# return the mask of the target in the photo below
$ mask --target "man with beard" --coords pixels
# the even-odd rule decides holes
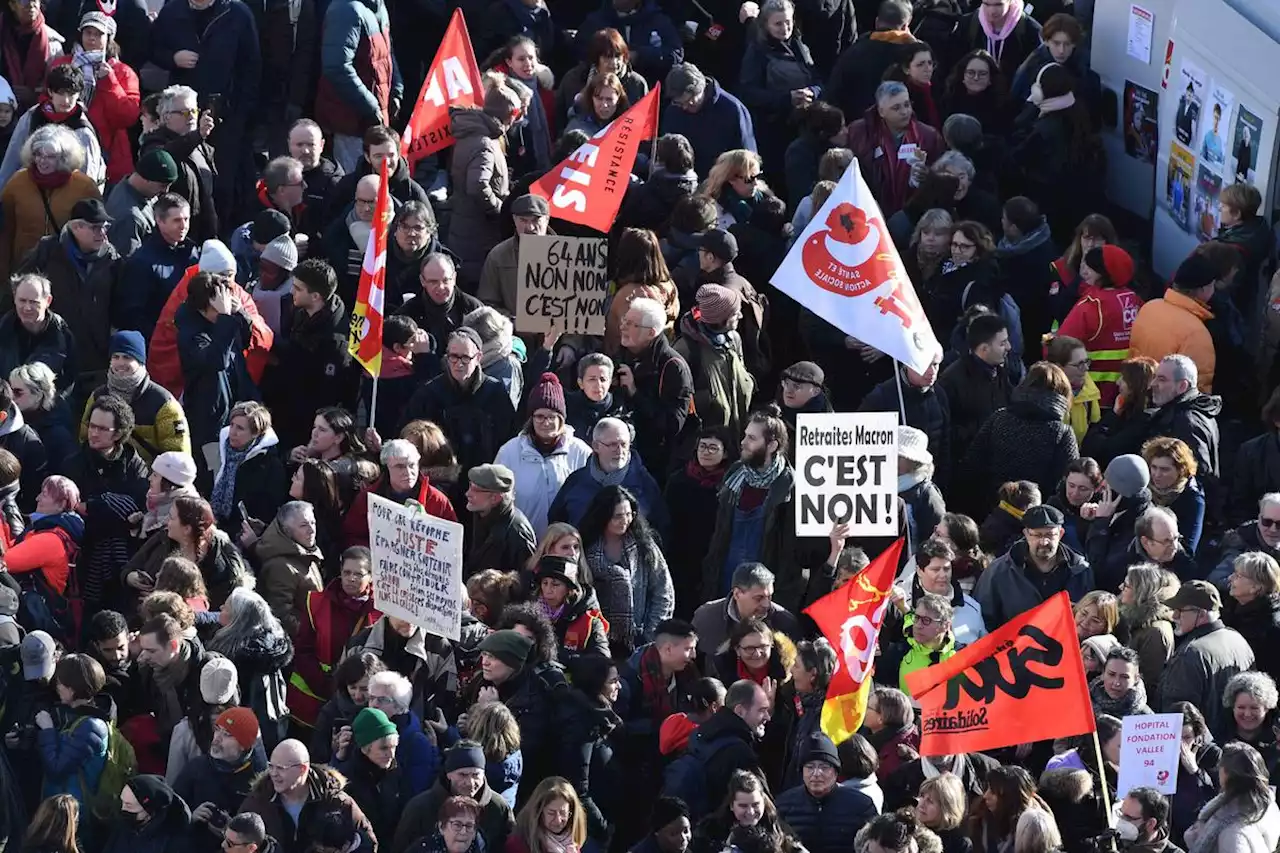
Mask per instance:
[[[1122,801],[1115,829],[1119,839],[1120,850],[1126,853],[1182,853],[1181,849],[1170,841],[1170,800],[1155,787],[1143,786],[1131,789]]]
[[[224,826],[229,815],[234,814],[249,793],[255,777],[267,769],[266,753],[255,745],[259,736],[259,722],[251,710],[244,707],[231,707],[220,714],[214,722],[212,738],[207,752],[185,764],[174,782],[174,790],[186,802],[192,805],[192,832],[190,836],[194,853],[215,853],[219,850]]]
[[[121,613],[113,610],[100,610],[91,617],[87,624],[84,637],[86,644],[85,651],[101,664],[106,678],[104,690],[116,703],[117,719],[126,720],[139,710],[131,704],[137,699],[138,667],[134,666],[129,654],[129,629],[127,621]]]
[[[776,599],[781,606],[796,613],[807,585],[808,563],[797,552],[792,496],[794,472],[787,460],[788,433],[777,406],[772,404],[765,410],[752,414],[747,422],[741,444],[740,460],[727,471],[720,493],[714,533],[703,566],[703,600],[719,599],[730,591],[733,572],[744,562],[758,562],[770,567],[776,576]]]
[[[65,320],[50,308],[53,300],[51,282],[42,276],[29,274],[14,278],[10,283],[14,306],[12,310],[0,317],[0,377],[7,377],[14,368],[37,361],[46,364],[57,376],[57,387],[60,392],[69,393],[74,387],[77,376],[77,363],[74,338]]]
[[[181,406],[168,390],[150,380],[146,367],[147,356],[146,344],[141,333],[136,331],[119,331],[112,336],[109,348],[111,352],[106,384],[97,388],[89,398],[80,424],[79,437],[82,442],[87,440],[91,413],[98,397],[109,393],[120,397],[128,403],[134,414],[134,426],[127,441],[148,466],[159,454],[172,451],[190,455],[191,445],[185,414]]]
[[[444,361],[447,370],[420,388],[405,406],[405,422],[420,419],[431,421],[441,427],[454,450],[463,471],[487,463],[494,459],[501,445],[514,436],[518,428],[515,411],[507,390],[499,380],[485,375],[480,365],[481,342],[477,333],[466,327],[460,327],[448,335]]]
[[[457,272],[454,258],[442,252],[432,252],[423,257],[419,270],[420,292],[403,303],[396,313],[411,317],[428,336],[414,344],[414,360],[415,374],[422,379],[431,379],[439,375],[444,367],[443,349],[451,334],[463,325],[463,318],[473,310],[483,307],[483,302],[457,288]]]
[[[994,631],[1014,617],[1042,603],[1060,591],[1067,591],[1074,602],[1094,588],[1094,574],[1087,561],[1062,543],[1064,518],[1060,510],[1048,505],[1037,505],[1027,509],[1022,517],[1024,538],[1016,542],[1009,552],[996,559],[980,579],[973,595],[981,605],[985,625],[989,631]]]
[[[139,674],[137,707],[150,717],[149,725],[139,723],[139,728],[150,728],[157,738],[150,743],[155,754],[139,757],[139,767],[165,766],[173,729],[185,716],[187,709],[202,701],[200,690],[200,672],[210,659],[199,640],[185,638],[180,624],[169,614],[160,614],[144,623],[138,633],[139,652],[138,656]],[[139,741],[130,736],[137,750]]]
[[[407,162],[400,156],[401,142],[399,134],[392,128],[376,124],[363,133],[363,154],[352,169],[339,181],[330,198],[329,216],[335,216],[348,206],[357,195],[358,182],[362,177],[380,174],[382,163],[386,160],[389,179],[388,193],[397,205],[413,200],[428,204],[430,200],[422,186],[411,177]]]
[[[291,299],[281,307],[281,332],[275,339],[272,351],[273,363],[264,375],[261,393],[275,414],[274,424],[284,446],[292,447],[308,440],[316,408],[348,404],[354,395],[350,357],[347,342],[349,326],[345,305],[337,295],[337,275],[325,261],[311,259],[302,262],[293,270]]]
[[[517,280],[519,245],[522,235],[545,235],[549,233],[549,207],[545,198],[526,194],[515,199],[510,208],[515,229],[515,235],[504,240],[492,248],[484,262],[476,295],[481,301],[497,309],[509,317],[514,318],[518,315],[517,292]]]

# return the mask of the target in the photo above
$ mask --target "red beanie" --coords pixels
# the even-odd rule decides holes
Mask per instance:
[[[539,409],[548,410],[559,414],[563,419],[566,415],[566,406],[564,390],[556,374],[548,372],[543,374],[538,384],[531,390],[527,404],[528,411],[530,416]]]
[[[1116,245],[1106,244],[1101,247],[1103,267],[1115,287],[1126,287],[1132,282],[1135,271],[1135,265],[1131,256],[1123,249]]]

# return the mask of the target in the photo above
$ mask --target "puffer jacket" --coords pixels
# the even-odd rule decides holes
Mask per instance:
[[[805,849],[813,853],[843,853],[849,849],[849,839],[855,837],[860,829],[878,814],[875,804],[865,793],[853,788],[837,785],[823,799],[817,799],[801,784],[782,793],[777,800],[778,816],[799,838]]]
[[[59,706],[54,720],[62,722],[60,728],[52,727],[39,730],[37,737],[44,773],[43,798],[63,793],[72,795],[80,802],[82,810],[88,806],[86,798],[96,791],[104,767],[108,749],[109,726],[116,721],[116,705],[107,693],[99,693],[87,704],[75,707]]]
[[[324,557],[317,545],[305,547],[290,537],[277,517],[271,522],[254,548],[254,555],[259,562],[258,577],[259,591],[291,637],[298,632],[300,608],[307,594],[322,589]]]
[[[372,824],[352,797],[344,792],[347,780],[341,773],[329,766],[313,764],[308,770],[307,784],[309,795],[296,822],[288,813],[276,795],[268,774],[264,773],[255,781],[251,792],[240,807],[239,812],[253,812],[261,816],[269,836],[277,841],[281,853],[304,853],[318,841],[312,835],[319,825],[318,817],[334,810],[342,812],[356,827],[359,845],[349,853],[375,853],[379,848]]]
[[[511,469],[515,476],[515,506],[522,511],[533,528],[536,537],[540,540],[548,525],[548,514],[553,501],[570,474],[586,465],[592,454],[590,446],[574,435],[572,427],[566,425],[565,434],[555,449],[547,456],[534,446],[527,431],[509,440],[500,447],[494,461]]]
[[[456,141],[450,171],[455,192],[447,242],[450,247],[462,259],[461,276],[465,281],[477,281],[486,255],[502,238],[498,216],[510,187],[508,168],[501,141],[505,130],[494,117],[478,109],[450,108],[451,130]]]
[[[961,480],[975,485],[971,492],[973,504],[985,515],[995,503],[995,496],[1000,485],[1009,481],[1030,480],[1039,486],[1042,495],[1053,494],[1068,465],[1080,456],[1071,426],[1064,422],[1068,406],[1065,398],[1047,391],[1015,387],[1008,407],[997,411],[982,425],[959,466]]]
[[[1214,315],[1204,303],[1171,288],[1161,298],[1151,300],[1140,309],[1131,329],[1129,347],[1129,357],[1147,356],[1159,361],[1169,354],[1182,354],[1191,358],[1198,370],[1198,389],[1205,394],[1212,390],[1216,361],[1216,356],[1212,337],[1206,323],[1214,319]]]
[[[399,98],[403,90],[398,69],[392,56],[390,21],[384,0],[334,0],[327,5],[322,29],[321,74],[316,95],[315,118],[322,126],[348,136],[361,136],[370,126],[390,124],[390,101]]]

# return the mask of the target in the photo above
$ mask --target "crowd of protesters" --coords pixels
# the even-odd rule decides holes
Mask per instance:
[[[400,139],[456,4],[399,0],[12,0],[0,19],[0,479],[0,849],[38,853],[800,853],[1182,853],[1270,853],[1279,845],[1280,423],[1271,231],[1256,187],[1233,183],[1218,198],[1220,229],[1161,282],[1106,212],[1101,83],[1089,67],[1089,3],[1010,0],[702,0],[461,0],[485,83],[477,107],[450,109],[451,148],[410,163]],[[865,567],[893,540],[797,537],[793,485],[798,414],[899,411],[897,476],[904,559],[882,631],[862,731],[836,744],[822,729],[822,703],[840,656],[802,610]],[[1072,598],[1099,738],[1023,744],[986,754],[924,755],[905,676],[949,657],[1062,590]],[[591,232],[556,218],[530,185],[660,83],[661,125],[637,162],[609,240],[610,294],[603,336],[530,334],[520,328],[517,271],[522,237]],[[775,289],[770,278],[856,157],[941,347],[923,371],[906,367]],[[368,519],[370,493],[464,525],[461,634],[451,640],[377,609]],[[1158,711],[1183,715],[1177,794],[1117,789],[1122,719]],[[348,336],[367,245],[389,227],[379,392],[349,355]],[[374,221],[385,166],[391,222]]]

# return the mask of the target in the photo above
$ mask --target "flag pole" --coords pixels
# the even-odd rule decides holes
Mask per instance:
[[[373,384],[371,396],[369,416],[369,427],[375,427],[376,421],[376,410],[378,398],[378,390],[379,386],[380,370],[373,377]]]
[[[899,413],[901,418],[900,425],[906,425],[907,421],[903,388],[901,374],[902,363],[895,358],[894,361],[894,373],[898,399],[900,408]]]
[[[1098,763],[1101,792],[1101,799],[1104,810],[1103,816],[1109,827],[1111,823],[1111,804],[1105,772],[1105,765],[1096,728],[1095,726],[1092,737],[1096,759]]]

